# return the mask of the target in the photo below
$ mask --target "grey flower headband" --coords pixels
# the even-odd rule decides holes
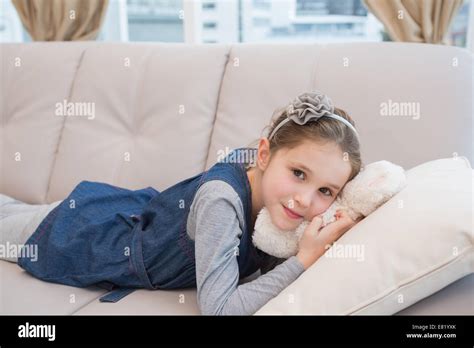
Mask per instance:
[[[291,103],[286,107],[287,114],[287,118],[278,124],[268,138],[271,139],[278,129],[291,120],[299,125],[303,125],[312,119],[317,120],[323,116],[332,118],[340,121],[347,125],[351,129],[352,129],[358,139],[358,134],[356,130],[350,122],[334,113],[334,107],[332,101],[325,95],[317,91],[311,92],[304,93],[299,96]]]

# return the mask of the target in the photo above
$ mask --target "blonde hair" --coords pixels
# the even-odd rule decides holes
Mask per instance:
[[[342,152],[346,155],[351,166],[351,173],[348,180],[352,180],[359,172],[362,166],[362,162],[360,150],[360,144],[354,132],[346,125],[342,122],[332,118],[326,117],[322,117],[315,121],[310,121],[303,125],[299,125],[291,121],[285,124],[269,139],[270,145],[270,151],[272,155],[282,148],[291,149],[297,146],[306,140],[312,141],[320,144],[324,144],[330,142],[337,144],[340,148]],[[267,134],[271,134],[274,128],[287,117],[287,106],[276,110],[272,116],[272,123],[263,129],[269,129]],[[348,113],[342,109],[335,107],[334,114],[344,118],[355,127],[355,123]],[[248,145],[247,147],[258,147],[259,138]]]

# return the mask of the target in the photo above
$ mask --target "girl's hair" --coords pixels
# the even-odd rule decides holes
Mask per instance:
[[[291,121],[285,124],[269,139],[270,143],[270,151],[272,155],[282,148],[291,149],[308,140],[322,144],[331,142],[338,145],[351,165],[351,173],[348,181],[353,179],[361,170],[362,164],[359,141],[353,131],[342,122],[332,118],[326,117],[322,117],[315,121],[310,121],[303,125],[299,125]],[[276,110],[273,115],[271,124],[265,127],[269,129],[267,134],[271,134],[274,128],[287,117],[286,106]],[[355,121],[342,109],[335,107],[334,114],[343,117],[355,127]],[[258,147],[259,138],[248,145],[248,147]]]

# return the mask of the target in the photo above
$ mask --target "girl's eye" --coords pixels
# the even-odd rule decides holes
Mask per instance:
[[[297,169],[292,169],[293,174],[297,177],[302,180],[304,180],[304,174],[306,174],[302,171]],[[324,195],[329,197],[333,196],[332,191],[330,189],[326,188],[322,188],[321,190],[326,190],[327,192],[328,193],[323,193]],[[303,177],[300,176],[303,175]]]
[[[301,172],[303,171],[296,169],[294,169],[292,170],[294,175],[299,178],[302,179],[304,179],[300,177],[300,176],[302,173],[304,177],[304,172]]]
[[[328,194],[323,194],[327,196],[332,196],[332,192],[328,189],[327,188],[324,188],[320,190],[328,190],[326,191],[330,193]]]

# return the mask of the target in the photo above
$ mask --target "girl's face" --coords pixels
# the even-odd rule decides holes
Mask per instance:
[[[272,155],[270,160],[269,142],[267,138],[261,138],[259,146],[257,166],[260,171],[258,189],[255,193],[261,196],[255,200],[268,209],[272,219],[273,224],[282,230],[293,230],[304,220],[312,221],[313,217],[324,213],[333,202],[349,178],[351,171],[349,160],[345,159],[339,146],[333,143],[327,143],[323,145],[309,141],[305,141],[292,149],[281,149]]]

